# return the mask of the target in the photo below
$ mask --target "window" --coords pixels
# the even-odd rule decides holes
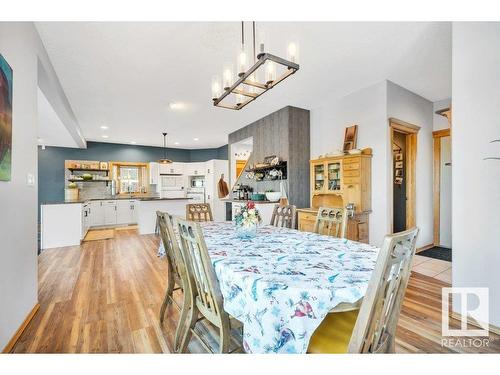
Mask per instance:
[[[119,189],[121,193],[137,193],[141,192],[141,190],[140,167],[130,166],[120,166],[119,168],[120,184]]]

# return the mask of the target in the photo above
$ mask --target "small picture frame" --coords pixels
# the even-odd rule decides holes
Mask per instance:
[[[395,168],[398,169],[402,169],[403,167],[403,161],[396,161],[395,164]]]
[[[401,185],[403,181],[403,178],[401,177],[396,177],[394,182],[396,183],[394,184]]]
[[[99,169],[102,170],[108,170],[108,162],[100,162],[99,165]]]
[[[357,143],[357,134],[358,126],[356,125],[352,125],[354,126],[346,127],[344,140],[343,149],[344,152],[348,152],[348,151],[356,149]]]
[[[401,169],[395,169],[395,176],[398,177],[402,177],[403,175],[403,170]]]
[[[401,153],[396,153],[395,156],[395,161],[403,161],[403,154]]]

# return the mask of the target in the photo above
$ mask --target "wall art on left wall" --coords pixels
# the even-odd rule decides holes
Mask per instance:
[[[0,181],[11,181],[11,168],[12,146],[12,124],[13,72],[10,66],[0,53]]]

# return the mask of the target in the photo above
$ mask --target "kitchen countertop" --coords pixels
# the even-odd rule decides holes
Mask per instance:
[[[278,204],[279,202],[280,201],[273,202],[265,200],[261,201],[247,200],[243,200],[227,198],[225,199],[221,199],[221,201],[232,203],[240,203],[253,202],[256,204]]]
[[[147,201],[170,200],[189,200],[193,198],[162,198],[155,196],[141,196],[137,197],[117,196],[118,197],[94,198],[85,199],[71,200],[53,201],[47,202],[43,202],[42,205],[46,205],[69,204],[83,204],[91,201],[118,200],[132,200]]]

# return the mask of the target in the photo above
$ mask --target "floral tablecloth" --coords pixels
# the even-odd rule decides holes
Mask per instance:
[[[305,353],[311,336],[329,311],[341,302],[353,303],[364,296],[378,253],[378,248],[366,244],[305,232],[269,226],[259,227],[257,237],[243,240],[237,237],[234,226],[231,222],[211,222],[202,224],[205,239],[220,285],[224,300],[224,309],[244,324],[244,350],[249,353]]]

